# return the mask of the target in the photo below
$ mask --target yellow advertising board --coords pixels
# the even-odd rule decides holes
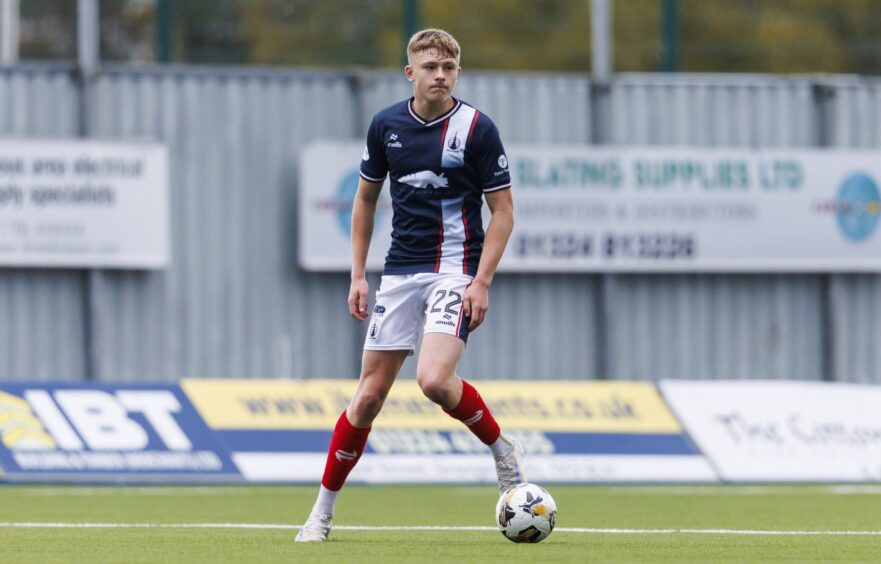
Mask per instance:
[[[502,428],[524,428],[540,431],[617,433],[681,433],[681,427],[661,398],[655,386],[646,382],[564,381],[494,381],[473,381]],[[257,430],[331,429],[354,392],[357,384],[354,380],[305,380],[299,381],[204,379],[182,380],[180,385],[209,427],[216,430],[230,429]],[[388,429],[424,429],[447,430],[458,429],[462,426],[424,396],[414,380],[402,380],[395,384],[374,427]]]

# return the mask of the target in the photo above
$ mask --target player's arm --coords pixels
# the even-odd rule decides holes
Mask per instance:
[[[503,254],[514,225],[513,201],[510,188],[485,193],[486,201],[491,212],[491,218],[485,235],[483,248],[475,277],[463,296],[463,313],[470,318],[469,330],[475,330],[483,321],[489,306],[488,291],[499,263]]]
[[[352,258],[351,283],[348,301],[350,313],[354,318],[363,321],[368,316],[368,284],[366,280],[366,262],[374,227],[374,220],[379,196],[382,186],[382,182],[376,183],[360,178],[357,192],[353,202],[352,217]]]

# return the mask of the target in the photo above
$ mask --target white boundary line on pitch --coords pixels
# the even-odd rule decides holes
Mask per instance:
[[[797,484],[760,485],[671,485],[609,485],[608,492],[612,495],[725,495],[738,496],[771,495],[789,496],[794,495],[881,495],[881,484],[839,484],[802,486]],[[173,495],[177,496],[254,495],[255,489],[263,486],[147,486],[97,487],[81,486],[59,487],[35,487],[27,486],[13,493],[27,496],[48,497],[89,496],[162,496]]]
[[[559,532],[569,533],[654,535],[661,534],[714,534],[718,535],[791,536],[881,536],[881,531],[839,531],[767,530],[711,529],[628,529],[606,528],[573,528],[562,527],[554,529]],[[72,528],[76,529],[89,528],[102,529],[129,528],[178,529],[256,529],[299,530],[301,526],[284,524],[208,523],[160,524],[152,523],[104,523],[0,522],[0,528]],[[334,526],[334,530],[368,531],[497,531],[497,527],[485,526],[343,526]]]
[[[615,495],[728,495],[737,496],[770,495],[788,496],[797,495],[881,495],[881,485],[874,484],[815,485],[778,484],[776,485],[706,485],[685,486],[677,485],[641,485],[625,486],[615,485],[609,487],[609,493]]]

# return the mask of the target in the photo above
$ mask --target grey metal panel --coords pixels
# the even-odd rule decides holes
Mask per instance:
[[[77,380],[85,377],[85,346],[83,326],[83,273],[70,270],[0,268],[0,380]],[[69,69],[59,69],[34,67],[0,71],[0,135],[7,137],[40,138],[72,137],[77,136],[76,87]]]
[[[832,363],[838,380],[850,382],[881,383],[881,275],[860,275],[852,274],[834,276],[830,287],[833,316],[832,325],[835,342]]]
[[[472,333],[459,371],[465,378],[494,379],[594,379],[601,376],[597,371],[597,334],[601,329],[596,326],[595,308],[599,291],[597,277],[588,275],[522,274],[499,274],[490,293],[490,311],[485,324]]]
[[[780,147],[810,146],[816,144],[817,131],[810,80],[805,79],[779,78],[756,75],[663,75],[621,74],[612,85],[612,142],[616,144],[664,144],[701,146]]]
[[[616,379],[789,379],[822,380],[822,331],[819,323],[816,282],[812,276],[720,275],[617,276],[608,297],[611,303],[610,328],[611,357],[610,377]]]
[[[832,106],[831,144],[836,147],[875,148],[881,146],[881,88],[881,80],[852,77],[827,77],[823,84],[831,88]]]
[[[838,379],[843,381],[881,383],[881,275],[855,274],[833,275],[830,285],[833,336],[832,366]],[[881,80],[852,77],[827,77],[827,84],[832,90],[832,128],[831,142],[836,147],[870,148],[878,149],[881,145]],[[881,236],[881,229],[874,236]]]
[[[102,305],[97,313],[101,380],[174,380],[183,377],[346,377],[356,375],[358,341],[350,326],[345,305],[349,276],[308,274],[296,268],[295,247],[297,161],[300,148],[309,140],[352,137],[353,119],[350,86],[344,76],[214,72],[190,75],[170,69],[167,73],[117,70],[101,77],[96,89],[92,135],[104,139],[152,138],[166,142],[170,148],[173,263],[167,271],[156,273],[105,272],[99,285]]]
[[[608,304],[609,378],[633,379],[686,378],[822,378],[822,288],[820,276],[637,275],[609,276]],[[817,142],[818,135],[809,80],[748,76],[712,75],[635,75],[621,75],[612,85],[612,139],[615,144],[763,147],[768,146],[810,146]]]

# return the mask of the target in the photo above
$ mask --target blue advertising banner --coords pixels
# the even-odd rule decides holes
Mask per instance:
[[[241,481],[241,476],[224,445],[220,443],[179,387],[164,385],[111,385],[89,384],[27,385],[0,384],[0,473],[9,481],[47,481],[86,482],[127,481],[132,482]]]

